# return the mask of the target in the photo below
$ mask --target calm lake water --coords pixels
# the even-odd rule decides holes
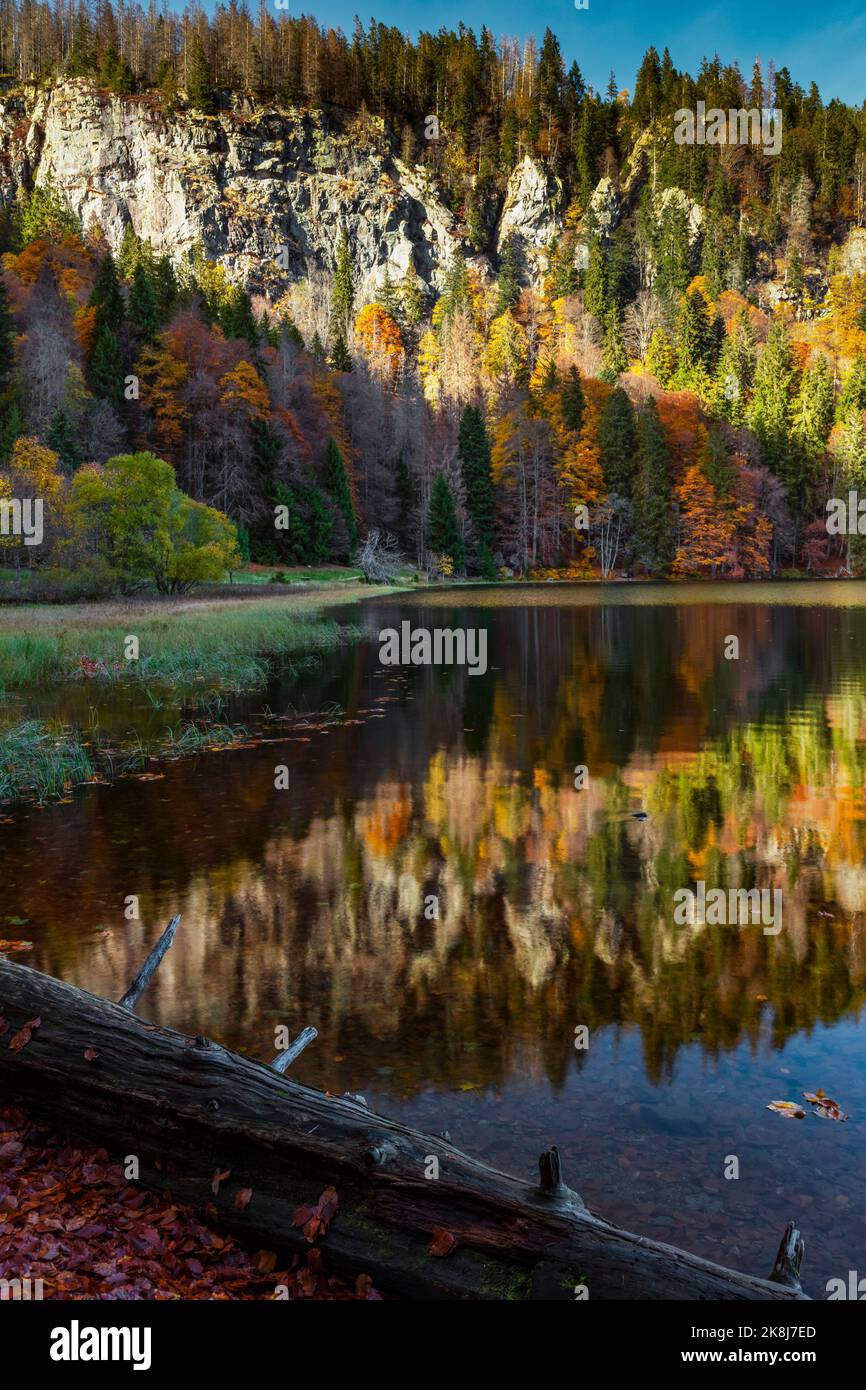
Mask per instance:
[[[557,1142],[568,1181],[606,1218],[755,1274],[768,1274],[786,1220],[796,1219],[805,1237],[804,1286],[823,1298],[827,1278],[866,1273],[866,918],[866,585],[792,585],[540,587],[407,595],[352,611],[369,636],[310,671],[228,704],[224,717],[243,722],[263,742],[154,768],[160,777],[79,789],[68,804],[16,809],[0,822],[3,883],[0,935],[31,939],[34,952],[16,958],[103,995],[118,997],[172,913],[182,914],[182,929],[139,1008],[142,1014],[271,1060],[276,1026],[316,1025],[320,1035],[292,1069],[298,1079],[334,1092],[361,1092],[372,1107],[438,1133],[497,1166],[533,1179],[540,1149]],[[149,738],[194,709],[88,685],[17,702],[17,708]],[[482,677],[457,669],[387,668],[378,661],[378,631],[408,618],[417,627],[486,627],[490,670]],[[784,926],[776,937],[758,927],[675,925],[673,892],[695,884],[781,888]],[[851,1118],[786,1120],[765,1107],[823,1087]],[[123,920],[125,895],[140,896],[142,922]],[[289,766],[290,790],[274,790],[274,765]],[[739,660],[724,658],[729,636],[739,637]],[[728,1156],[739,1159],[739,1180],[725,1180]],[[589,1048],[575,1050],[578,1026],[589,1027]],[[575,790],[575,767],[587,767],[587,786]]]

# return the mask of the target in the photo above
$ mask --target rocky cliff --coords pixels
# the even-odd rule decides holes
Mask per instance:
[[[186,111],[167,114],[154,96],[113,98],[81,79],[0,101],[0,197],[8,204],[22,187],[51,183],[86,226],[96,218],[115,250],[128,224],[158,252],[182,259],[200,239],[209,257],[220,262],[232,278],[270,293],[315,270],[333,267],[340,230],[348,231],[362,293],[384,277],[386,267],[395,282],[412,266],[430,291],[437,290],[455,248],[472,254],[453,215],[440,200],[421,166],[409,167],[397,157],[379,122],[370,117],[351,126],[321,112],[242,107],[208,118]],[[523,241],[529,273],[541,270],[544,248],[557,227],[562,201],[561,188],[528,157],[513,172],[491,244],[498,246],[510,231]]]

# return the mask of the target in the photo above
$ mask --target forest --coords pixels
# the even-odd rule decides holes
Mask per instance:
[[[369,559],[378,578],[404,560],[432,578],[726,577],[860,574],[866,561],[862,537],[826,527],[828,503],[866,482],[866,256],[860,236],[866,212],[864,111],[822,97],[767,60],[747,74],[713,56],[692,76],[650,47],[629,93],[612,74],[604,93],[588,86],[549,28],[540,44],[446,29],[409,38],[378,23],[346,35],[309,19],[236,5],[176,14],[123,5],[4,4],[0,5],[0,66],[7,95],[78,78],[101,93],[215,121],[246,104],[323,111],[334,126],[386,147],[405,168],[421,168],[461,228],[435,294],[412,269],[397,280],[384,265],[374,294],[363,292],[351,238],[342,232],[329,265],[270,298],[233,279],[201,243],[187,259],[159,254],[129,226],[113,249],[96,219],[83,226],[48,183],[6,201],[0,224],[0,494],[46,499],[49,516],[44,544],[28,548],[18,534],[0,534],[11,591],[80,597],[151,587],[170,593],[251,563],[294,566]],[[538,262],[528,261],[518,236],[494,234],[510,178],[528,157],[562,189],[562,225]],[[675,113],[698,106],[777,111],[782,133],[778,156],[758,145],[677,143]]]

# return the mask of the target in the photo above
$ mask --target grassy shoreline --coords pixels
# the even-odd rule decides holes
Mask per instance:
[[[255,688],[266,681],[276,662],[334,649],[355,635],[355,631],[327,616],[328,609],[395,590],[346,582],[313,586],[298,595],[130,600],[87,604],[0,606],[0,692],[77,679],[165,684],[177,687],[200,685],[234,691]],[[138,659],[126,659],[128,637],[138,638]]]

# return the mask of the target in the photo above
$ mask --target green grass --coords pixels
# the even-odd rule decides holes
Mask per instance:
[[[0,732],[0,803],[30,798],[43,802],[94,776],[94,769],[87,751],[76,733],[64,727],[51,727],[36,721],[25,721]]]
[[[336,648],[356,633],[324,615],[327,606],[382,592],[369,586],[344,583],[291,597],[157,601],[79,605],[25,605],[0,608],[0,689],[5,690],[75,679],[138,682],[176,687],[203,685],[229,690],[253,689],[263,685],[277,664]],[[138,637],[139,659],[125,660],[125,638]]]

